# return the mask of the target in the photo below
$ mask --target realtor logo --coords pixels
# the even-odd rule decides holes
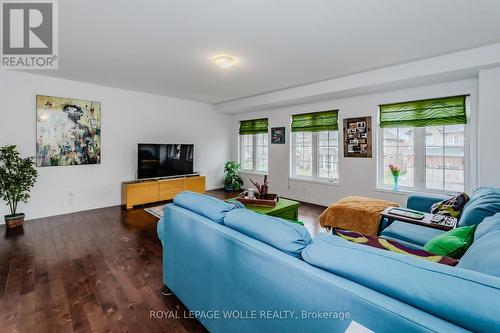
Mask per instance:
[[[58,65],[58,45],[57,4],[56,0],[35,1],[11,1],[5,0],[0,2],[2,24],[1,25],[1,55],[0,68],[5,69],[57,69]]]

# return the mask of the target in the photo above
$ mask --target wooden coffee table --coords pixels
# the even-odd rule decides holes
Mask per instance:
[[[428,227],[445,231],[448,231],[455,228],[458,220],[455,218],[446,219],[438,223],[432,222],[431,219],[435,214],[419,212],[425,216],[421,219],[416,219],[395,214],[390,213],[391,209],[398,207],[388,207],[381,213],[381,217],[388,220],[387,228],[392,222],[397,221]],[[383,230],[379,230],[379,233]],[[382,226],[382,223],[379,224]]]

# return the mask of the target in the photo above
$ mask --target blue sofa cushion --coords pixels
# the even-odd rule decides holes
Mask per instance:
[[[175,196],[173,200],[174,204],[199,214],[217,223],[222,224],[226,213],[235,209],[242,208],[242,206],[239,202],[235,203],[229,203],[213,197],[193,192],[185,191]]]
[[[464,255],[457,266],[466,269],[479,272],[493,276],[500,277],[500,231],[494,231],[482,237],[476,242],[475,241]]]
[[[468,226],[481,223],[486,218],[500,212],[500,188],[483,187],[476,190],[472,195],[469,202],[465,206],[457,226]]]
[[[310,264],[360,284],[432,314],[469,330],[474,331],[497,331],[500,326],[500,307],[493,303],[500,298],[500,279],[495,277],[455,267],[430,262],[426,260],[352,243],[332,235],[320,234],[313,241],[302,253],[303,259]]]
[[[234,210],[226,214],[224,220],[224,224],[228,227],[274,247],[292,256],[300,258],[303,250],[311,241],[311,236],[304,226],[294,223],[289,222],[283,219],[261,214],[245,209]]]
[[[443,231],[437,229],[429,228],[402,222],[398,221],[394,221],[390,226],[386,228],[382,231],[380,236],[384,238],[399,240],[416,245],[422,247],[431,239],[443,233]]]
[[[500,230],[500,213],[498,213],[493,216],[488,217],[483,220],[477,227],[474,236],[474,242],[478,241],[480,238],[491,232],[495,231]]]

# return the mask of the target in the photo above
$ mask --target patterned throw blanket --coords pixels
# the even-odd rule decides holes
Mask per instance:
[[[334,203],[323,212],[319,218],[320,225],[323,227],[342,228],[342,229],[356,231],[368,235],[376,236],[377,234],[381,218],[380,213],[388,207],[399,207],[397,203],[384,200],[375,199],[355,196],[349,196]]]
[[[454,195],[448,199],[434,204],[431,209],[431,213],[435,214],[439,214],[453,217],[458,219],[460,216],[462,211],[469,199],[468,195],[463,192],[462,193],[458,193]]]
[[[438,263],[454,266],[458,264],[458,260],[450,257],[438,255],[421,249],[411,248],[401,244],[396,241],[373,236],[365,235],[361,233],[340,229],[334,229],[333,233],[342,238],[351,242],[393,252],[412,256]]]

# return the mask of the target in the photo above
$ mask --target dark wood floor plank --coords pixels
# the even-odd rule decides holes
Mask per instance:
[[[10,255],[10,250],[7,242],[3,241],[4,242],[0,242],[0,299],[3,298],[5,291],[8,276],[10,260],[9,261]]]
[[[35,282],[34,265],[34,256],[30,255],[28,256],[24,256],[23,258],[22,271],[21,286],[20,294],[23,295],[30,292],[34,291]]]
[[[180,314],[189,311],[174,295],[166,297],[160,294],[162,284],[162,247],[156,233],[156,226],[158,219],[139,208],[128,212],[118,206],[27,221],[22,229],[7,232],[4,226],[0,228],[6,235],[0,239],[0,332],[7,332],[206,332],[205,328],[195,319],[186,318],[150,319],[150,311],[176,311]],[[320,229],[317,219],[325,207],[302,203],[299,212],[299,217],[312,234],[316,234]],[[223,199],[236,196],[216,189],[207,193]]]
[[[35,303],[34,299],[35,295],[34,291],[27,293],[22,295],[19,299],[19,316],[17,322],[17,328],[19,332],[24,333],[34,332],[36,323],[35,320]]]

